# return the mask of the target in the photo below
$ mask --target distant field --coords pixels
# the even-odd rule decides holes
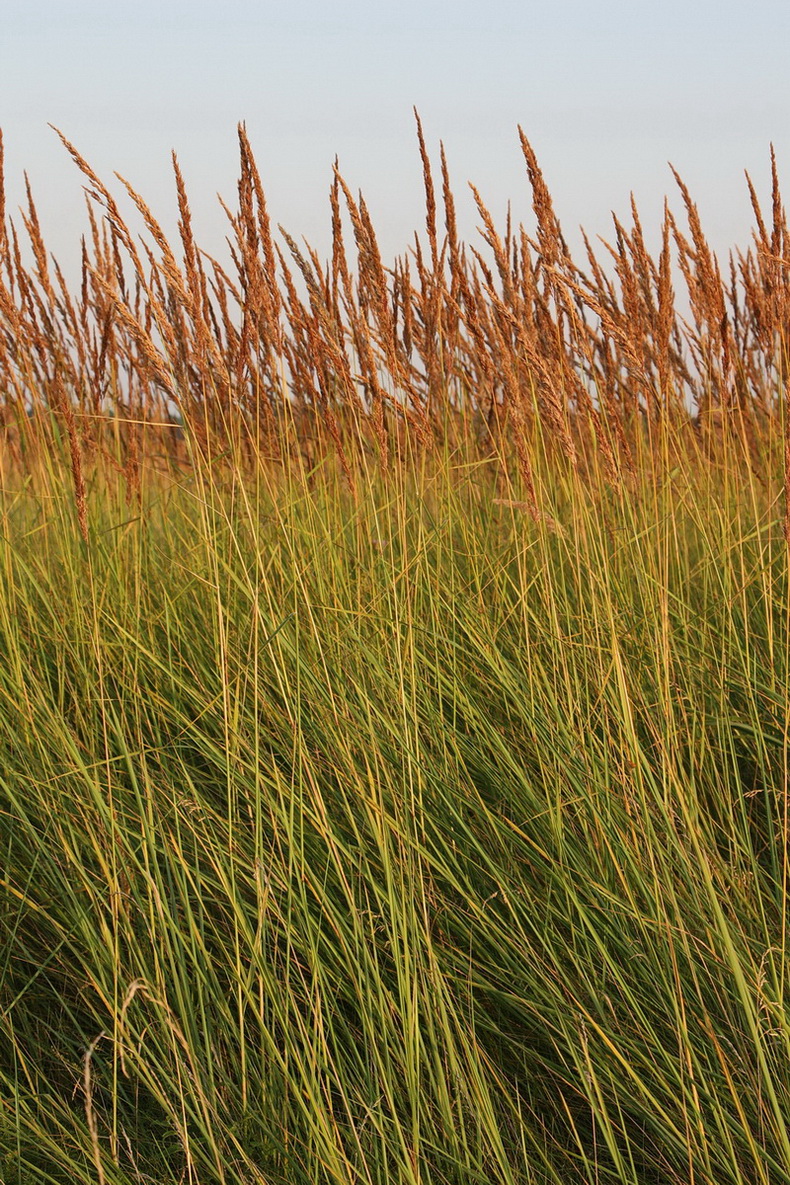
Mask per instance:
[[[756,227],[752,245],[723,266],[710,253],[691,198],[680,181],[681,222],[667,209],[658,259],[648,255],[638,217],[580,265],[570,258],[532,149],[521,137],[537,215],[534,229],[496,228],[480,200],[481,242],[459,243],[444,155],[435,178],[422,139],[427,225],[392,268],[382,262],[366,207],[337,176],[331,197],[335,251],[327,263],[273,228],[245,131],[228,267],[200,253],[176,164],[182,242],[171,246],[141,197],[142,241],[124,223],[111,191],[70,148],[90,191],[82,282],[71,292],[46,251],[32,199],[19,224],[0,218],[0,1174],[2,1184],[266,1185],[779,1185],[790,1182],[790,1019],[788,1005],[789,454],[787,424],[790,246],[775,167],[768,215],[752,190]]]

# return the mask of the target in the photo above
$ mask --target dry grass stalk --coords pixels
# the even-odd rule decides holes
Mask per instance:
[[[59,376],[57,376],[55,382],[55,404],[57,409],[63,416],[66,425],[68,440],[78,525],[83,539],[87,544],[88,534],[86,490],[83,468],[82,455],[73,406],[66,394]]]
[[[5,182],[5,166],[4,147],[2,129],[0,129],[0,253],[5,254],[7,238],[6,231],[6,205]]]
[[[417,109],[414,107],[414,115],[416,120],[419,148],[423,169],[423,178],[426,201],[426,227],[431,255],[432,267],[435,275],[438,271],[438,260],[439,256],[438,247],[435,191],[430,161],[426,147],[422,125]]]
[[[131,489],[138,480],[145,422],[167,422],[176,408],[213,455],[238,442],[249,456],[277,456],[281,422],[295,417],[307,451],[330,446],[349,475],[361,435],[373,440],[384,465],[390,462],[391,442],[407,431],[424,444],[472,430],[482,447],[491,448],[496,431],[511,439],[530,499],[536,490],[531,455],[535,414],[572,466],[596,452],[612,483],[634,470],[637,448],[657,449],[654,426],[666,418],[677,432],[697,414],[705,433],[717,421],[738,426],[758,474],[774,462],[767,447],[787,377],[786,328],[790,314],[790,257],[775,154],[771,151],[771,211],[764,216],[753,181],[746,177],[757,227],[753,247],[730,258],[726,285],[687,188],[676,174],[689,229],[684,232],[665,203],[658,256],[651,256],[633,198],[630,230],[617,218],[605,268],[585,237],[585,270],[572,260],[534,151],[522,130],[519,137],[532,191],[537,230],[535,239],[508,214],[502,232],[473,186],[482,228],[479,247],[460,242],[446,153],[440,148],[444,240],[439,235],[436,186],[421,121],[415,116],[425,192],[427,239],[386,267],[364,197],[354,197],[335,164],[330,192],[332,255],[328,265],[285,233],[275,242],[260,177],[245,127],[239,126],[240,173],[237,210],[228,209],[230,268],[202,252],[195,238],[186,186],[176,157],[173,162],[179,217],[180,260],[142,196],[120,178],[146,229],[140,242],[131,234],[114,197],[71,143],[57,133],[86,180],[88,219],[78,290],[72,293],[48,251],[30,188],[19,232],[5,216],[0,138],[0,417],[7,439],[47,448],[47,413],[82,415],[79,449],[104,449],[103,438],[117,432]],[[685,286],[692,315],[688,324],[677,313],[676,288]],[[342,221],[348,217],[356,258],[350,262]]]
[[[790,427],[785,419],[784,439],[784,509],[783,532],[790,552]],[[790,394],[790,388],[786,388],[785,395],[785,407],[787,407],[787,401]]]

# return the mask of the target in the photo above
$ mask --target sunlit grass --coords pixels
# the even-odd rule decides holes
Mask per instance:
[[[139,505],[99,474],[88,481],[89,538],[80,536],[67,462],[4,492],[0,549],[0,827],[3,855],[0,903],[0,1177],[5,1182],[260,1182],[729,1183],[790,1182],[790,1034],[786,1013],[788,600],[781,507],[744,464],[642,463],[631,489],[581,481],[566,464],[535,460],[542,521],[523,511],[524,490],[503,484],[502,467],[450,448],[409,458],[385,476],[376,462],[355,470],[356,495],[334,463],[248,470],[199,458],[179,478],[143,480]]]

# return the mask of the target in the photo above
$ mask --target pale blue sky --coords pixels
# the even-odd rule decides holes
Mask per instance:
[[[465,234],[472,236],[476,221],[465,183],[473,180],[500,220],[510,197],[517,218],[530,219],[530,199],[515,127],[520,122],[537,152],[565,229],[574,243],[577,225],[608,237],[611,209],[625,216],[633,188],[648,228],[657,225],[665,192],[674,198],[669,159],[688,182],[716,248],[745,241],[752,223],[742,171],[747,168],[767,201],[769,141],[775,142],[781,174],[790,188],[790,86],[787,63],[790,17],[788,0],[662,0],[544,0],[540,3],[490,0],[484,8],[464,0],[334,0],[332,4],[191,0],[4,0],[0,45],[0,124],[5,134],[10,205],[22,201],[22,169],[28,169],[49,245],[72,267],[84,221],[79,175],[47,124],[57,124],[107,181],[117,169],[140,190],[169,229],[176,225],[168,152],[175,147],[186,177],[201,243],[221,254],[225,225],[214,194],[235,199],[236,123],[245,120],[266,186],[273,218],[326,252],[329,239],[328,190],[335,153],[352,189],[363,189],[387,256],[400,252],[423,219],[420,169],[411,108],[419,107],[431,148],[444,139]]]

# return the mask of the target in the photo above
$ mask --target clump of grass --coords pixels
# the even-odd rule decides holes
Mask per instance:
[[[771,231],[754,199],[758,233],[725,287],[685,189],[690,238],[665,214],[660,259],[650,260],[638,220],[610,246],[616,282],[590,253],[588,275],[572,263],[531,147],[521,139],[536,202],[537,238],[480,216],[493,265],[457,240],[447,162],[441,154],[446,237],[439,238],[436,185],[421,128],[428,245],[385,269],[367,209],[334,174],[332,264],[284,239],[305,286],[303,299],[273,231],[244,129],[238,214],[230,214],[236,278],[198,252],[177,167],[183,263],[136,194],[154,248],[137,246],[104,185],[73,152],[107,218],[93,220],[80,297],[71,297],[44,251],[32,201],[25,217],[36,268],[25,270],[12,226],[0,259],[6,442],[0,532],[0,1176],[10,1183],[441,1183],[774,1185],[790,1180],[787,913],[788,586],[784,527],[783,326],[787,249],[775,167]],[[673,311],[671,243],[690,291],[693,325]],[[348,208],[358,267],[346,255],[340,196]]]

